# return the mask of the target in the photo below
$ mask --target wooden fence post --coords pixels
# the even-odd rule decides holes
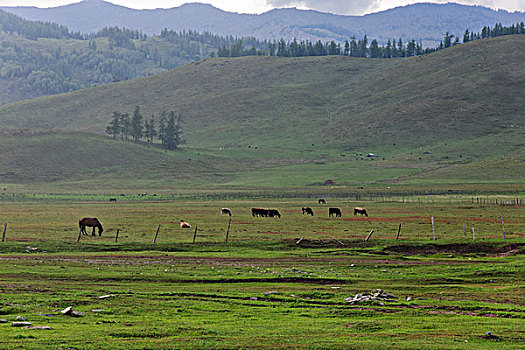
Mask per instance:
[[[193,238],[193,245],[195,243],[197,232],[198,227],[196,225]]]
[[[115,240],[115,242],[118,242],[119,231],[121,230],[117,229]]]
[[[336,239],[335,237],[331,236],[332,239],[338,243],[343,246],[344,246],[346,245],[342,242]]]
[[[431,219],[432,227],[432,237],[434,241],[435,239],[435,227],[434,222],[434,218],[432,215]]]
[[[475,231],[473,226],[472,229],[472,239],[475,240]]]
[[[375,230],[371,230],[369,234],[365,240],[366,241],[368,241],[372,235],[374,231]]]
[[[5,222],[3,233],[2,240],[2,242],[5,242],[6,231],[7,225],[9,223]]]
[[[506,239],[505,233],[504,218],[502,213],[501,216],[502,226],[503,238]]]
[[[160,223],[157,229],[153,243],[156,243],[156,241],[161,225]]]
[[[464,225],[463,223],[464,233],[464,237],[467,238],[466,229],[465,223]]]
[[[399,238],[401,230],[402,225],[400,222],[398,232],[396,238],[396,240]]]
[[[43,228],[42,233],[42,241],[46,240],[45,239],[45,233]]]
[[[229,220],[226,236],[225,241],[226,244],[228,241],[228,239],[230,227],[231,221],[231,216]]]

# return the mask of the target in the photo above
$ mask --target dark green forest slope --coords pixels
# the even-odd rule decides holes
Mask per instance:
[[[0,123],[5,128],[1,147],[0,178],[2,182],[92,182],[102,186],[116,182],[168,187],[181,185],[222,186],[303,186],[322,183],[329,178],[339,185],[384,182],[435,183],[523,183],[525,130],[523,122],[525,70],[523,66],[525,35],[512,35],[476,41],[453,47],[425,56],[384,60],[336,56],[290,58],[270,57],[214,58],[189,64],[158,75],[4,106],[0,108]],[[145,117],[172,110],[182,114],[186,145],[180,150],[166,152],[159,147],[136,144],[111,139],[104,132],[114,111],[131,113],[138,105]],[[61,136],[61,145],[46,135],[50,132]],[[28,151],[29,146],[46,152],[36,154]],[[104,161],[99,163],[94,155],[99,155]],[[369,152],[380,157],[367,158]]]
[[[153,75],[172,68],[213,55],[222,46],[234,44],[239,39],[232,37],[224,37],[205,32],[197,33],[193,31],[177,32],[164,30],[159,36],[149,37],[138,31],[116,28],[105,28],[93,34],[82,34],[78,32],[71,32],[68,28],[52,23],[29,21],[0,10],[0,104],[46,95],[56,94],[102,84]],[[241,38],[246,45],[256,45],[260,47],[266,43],[249,38]]]

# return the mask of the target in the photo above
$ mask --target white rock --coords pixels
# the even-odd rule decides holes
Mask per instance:
[[[47,326],[25,326],[27,327],[22,327],[22,329],[36,329],[47,330],[51,330],[51,327]]]
[[[65,315],[68,315],[72,312],[73,308],[74,307],[70,306],[61,311],[61,313]]]

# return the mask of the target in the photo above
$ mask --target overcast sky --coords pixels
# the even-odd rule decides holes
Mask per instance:
[[[243,13],[260,13],[265,12],[274,8],[287,7],[296,7],[302,9],[311,9],[338,14],[351,15],[361,15],[369,13],[381,11],[391,8],[421,2],[446,3],[450,0],[429,0],[425,1],[417,0],[195,0],[191,1],[185,0],[105,0],[115,4],[138,9],[169,8],[176,7],[188,2],[199,2],[208,3],[218,8],[228,11]],[[525,12],[525,0],[456,0],[457,3],[472,5],[480,5],[497,9],[504,9],[510,11],[521,11]],[[53,7],[78,2],[78,0],[0,0],[0,6],[24,6]]]

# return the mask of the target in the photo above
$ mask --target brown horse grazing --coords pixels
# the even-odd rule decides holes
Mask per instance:
[[[325,199],[319,199],[318,202],[320,204],[326,204],[326,203]]]
[[[368,215],[366,209],[364,208],[355,207],[354,210],[354,215],[355,217],[358,213],[367,217],[368,217]]]
[[[339,208],[329,208],[329,217],[336,216],[336,217],[340,217],[342,216],[341,211]]]
[[[95,229],[98,228],[98,232],[100,237],[103,231],[103,228],[100,222],[97,218],[84,218],[80,220],[79,221],[80,234],[81,233],[87,236],[86,227],[91,227],[93,228],[92,233],[93,236],[95,236]]]
[[[221,208],[221,215],[227,215],[231,217],[232,215],[231,210],[227,208]]]
[[[305,215],[303,214],[314,216],[314,212],[313,212],[312,208],[308,207],[302,207],[302,214]]]

